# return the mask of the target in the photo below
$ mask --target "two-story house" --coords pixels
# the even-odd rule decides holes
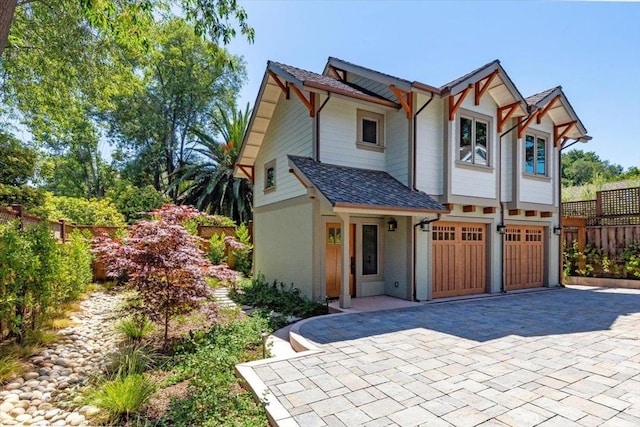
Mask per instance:
[[[254,183],[255,272],[294,285],[310,298],[339,297],[341,307],[350,307],[352,297],[388,295],[411,300],[421,300],[558,285],[560,264],[559,227],[559,154],[565,143],[591,139],[559,86],[525,99],[497,60],[441,87],[405,80],[331,57],[321,75],[275,62],[268,63],[234,173]]]

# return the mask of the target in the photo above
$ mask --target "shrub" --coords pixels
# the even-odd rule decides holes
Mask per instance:
[[[116,330],[125,336],[128,340],[135,341],[139,341],[152,331],[153,326],[150,320],[142,314],[135,314],[120,321],[116,326]]]
[[[16,186],[0,184],[0,206],[5,206],[14,204],[18,204],[22,205],[24,209],[33,212],[43,207],[45,203],[45,192],[39,189],[36,189],[27,185]]]
[[[93,256],[89,241],[81,232],[74,230],[68,243],[59,246],[61,263],[61,275],[59,279],[59,285],[57,288],[57,300],[61,302],[66,302],[75,300],[85,291],[87,287],[92,281],[93,276],[92,267]]]
[[[101,385],[92,397],[95,405],[104,410],[109,415],[112,420],[120,420],[129,418],[131,415],[136,414],[141,411],[144,405],[155,391],[155,385],[150,382],[144,375],[136,374],[132,374],[123,376],[107,381]]]
[[[117,226],[121,227],[125,226],[125,221],[124,217],[118,210],[115,204],[109,198],[101,199],[88,199],[60,196],[55,196],[47,194],[44,208],[47,212],[48,218],[53,221],[64,219],[69,222],[85,225],[112,226]]]
[[[218,265],[226,262],[226,258],[225,254],[226,246],[224,237],[222,233],[218,234],[214,233],[210,240],[210,247],[209,252],[207,256],[213,265]]]
[[[253,247],[250,242],[250,237],[248,228],[243,224],[242,224],[236,228],[236,235],[235,239],[229,236],[225,239],[225,243],[229,246],[230,254],[230,258],[233,258],[233,268],[238,271],[242,272],[245,276],[249,277],[251,275],[252,263],[252,251]]]

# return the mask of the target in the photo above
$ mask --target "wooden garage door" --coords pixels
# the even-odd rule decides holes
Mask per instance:
[[[482,224],[460,223],[442,223],[432,226],[433,248],[433,288],[432,297],[437,298],[484,293],[486,289],[486,227]]]
[[[513,290],[539,287],[543,286],[544,264],[544,250],[543,241],[544,231],[543,227],[527,226],[507,226],[505,238],[505,254],[506,286],[507,290]]]

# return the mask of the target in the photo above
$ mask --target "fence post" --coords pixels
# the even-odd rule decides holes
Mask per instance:
[[[18,213],[18,217],[20,221],[20,229],[23,229],[24,227],[24,215],[23,208],[21,204],[13,204],[12,203],[11,208]]]
[[[601,191],[596,191],[596,205],[595,207],[596,211],[596,215],[595,222],[596,220],[596,225],[601,225],[602,209],[602,198]]]
[[[65,224],[65,220],[63,219],[59,219],[59,221],[61,229],[60,235],[61,237],[62,243],[65,243],[66,241],[66,235]]]

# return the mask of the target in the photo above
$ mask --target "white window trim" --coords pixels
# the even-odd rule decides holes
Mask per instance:
[[[527,129],[523,138],[522,139],[522,175],[528,178],[550,179],[550,152],[551,154],[550,145],[550,134],[533,129]],[[534,164],[533,173],[527,172],[526,169],[526,140],[527,136],[534,136]],[[538,138],[545,139],[545,174],[540,174],[536,173],[537,169],[537,143]]]
[[[277,183],[277,178],[276,159],[274,159],[264,164],[264,178],[263,183],[264,193],[275,191]],[[269,169],[273,169],[274,175],[273,185],[267,188],[268,172]]]
[[[385,116],[382,114],[360,109],[357,109],[357,134],[356,147],[360,149],[383,152],[385,147]],[[377,122],[377,143],[375,144],[363,141],[362,122],[365,119]]]
[[[491,157],[493,153],[493,121],[492,117],[479,113],[464,109],[460,109],[455,117],[456,128],[454,145],[455,153],[455,163],[459,166],[465,166],[473,168],[488,169],[492,169],[493,166]],[[461,127],[460,122],[461,117],[472,120],[472,159],[474,161],[470,162],[464,161],[459,158],[460,148]],[[487,165],[475,163],[475,151],[476,139],[475,141],[476,127],[476,120],[487,124]]]

